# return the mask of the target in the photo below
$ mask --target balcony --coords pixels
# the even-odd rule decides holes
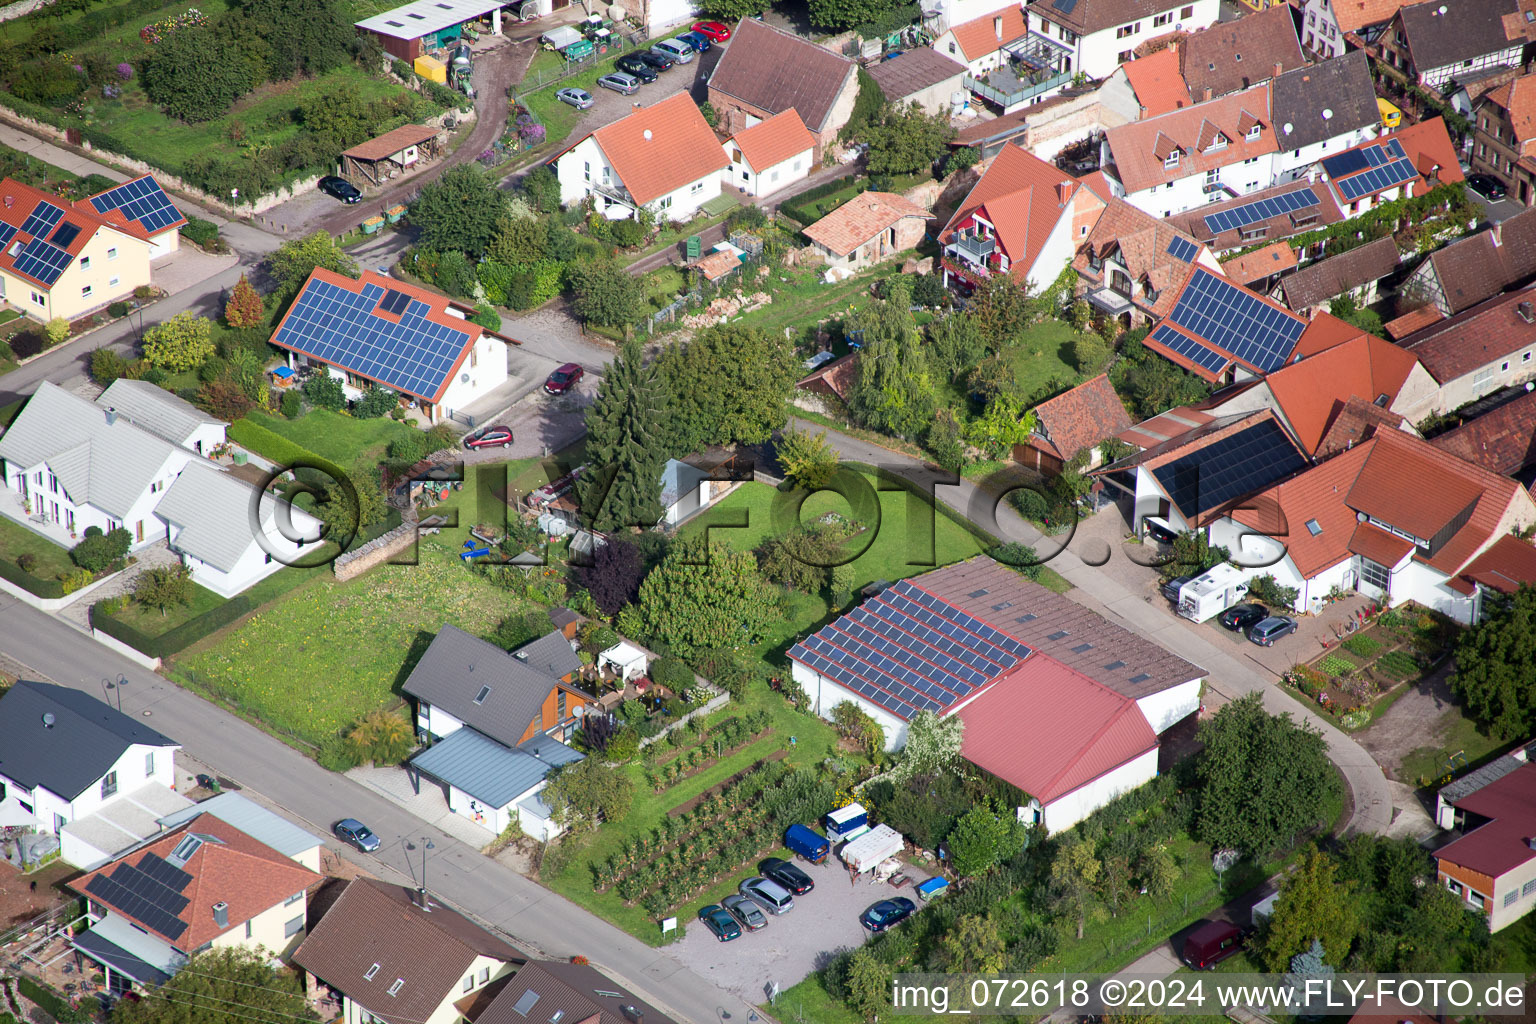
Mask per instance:
[[[1116,316],[1132,309],[1132,301],[1129,296],[1110,287],[1106,286],[1086,293],[1086,299],[1091,305],[1112,316]]]
[[[612,201],[634,209],[638,207],[630,194],[622,185],[598,180],[594,180],[585,183],[588,189],[592,194],[602,196]]]
[[[945,250],[956,256],[985,268],[996,247],[995,239],[963,235],[955,238]]]
[[[1233,198],[1239,198],[1240,194],[1230,186],[1218,180],[1216,181],[1208,181],[1203,184],[1202,190],[1207,197],[1217,193],[1223,193],[1227,196]]]
[[[967,74],[963,80],[964,87],[979,97],[1002,108],[1004,112],[1011,112],[1035,99],[1070,83],[1073,77],[1071,72],[1057,72],[1052,69],[1030,70],[1017,66],[1013,68],[1000,68],[992,71],[982,80]]]
[[[942,267],[951,274],[973,286],[982,286],[988,281],[992,273],[990,269],[982,265],[973,263],[962,259],[955,258],[951,247],[944,255],[941,260]]]

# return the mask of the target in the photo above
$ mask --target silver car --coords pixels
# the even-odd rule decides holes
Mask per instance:
[[[746,931],[754,931],[766,927],[768,920],[756,903],[739,894],[734,894],[724,898],[721,903],[725,910],[733,916]]]
[[[594,102],[593,98],[587,91],[577,88],[563,88],[556,93],[557,99],[580,110],[590,109]]]
[[[739,892],[756,903],[770,914],[776,916],[786,913],[794,908],[794,901],[792,895],[780,885],[762,876],[754,876],[740,883]]]
[[[694,52],[693,48],[683,41],[676,39],[658,41],[651,47],[652,51],[669,57],[681,64],[687,64],[693,60]]]
[[[625,95],[631,95],[638,91],[642,83],[637,77],[621,72],[614,72],[601,77],[596,81],[599,87],[610,89]]]

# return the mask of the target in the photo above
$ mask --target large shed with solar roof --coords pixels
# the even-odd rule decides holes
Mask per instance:
[[[272,345],[288,352],[289,366],[312,366],[341,380],[349,401],[376,385],[390,388],[420,409],[427,421],[438,422],[484,397],[507,380],[506,339],[466,320],[467,312],[442,295],[369,271],[356,280],[316,267],[270,339]]]

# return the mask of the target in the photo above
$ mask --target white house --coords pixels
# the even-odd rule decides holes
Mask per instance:
[[[212,814],[199,814],[167,834],[69,882],[69,887],[87,899],[89,928],[70,937],[71,945],[103,969],[107,991],[118,998],[135,989],[155,988],[180,971],[192,955],[210,948],[243,948],[262,951],[284,961],[303,940],[306,927],[307,891],[322,880],[322,875]]]
[[[723,147],[731,164],[725,172],[726,183],[749,196],[769,195],[808,176],[814,163],[815,139],[801,120],[795,108],[791,107],[734,135]]]
[[[442,295],[366,270],[356,280],[316,267],[269,340],[273,346],[287,350],[289,363],[319,367],[341,381],[348,400],[358,399],[366,389],[381,387],[395,391],[402,402],[420,408],[427,420],[436,422],[488,397],[507,381],[506,339],[468,321],[464,310]]]
[[[222,443],[226,424],[207,417],[156,386],[118,380],[94,403],[44,381],[0,440],[0,456],[14,504],[0,506],[0,511],[65,547],[93,525],[105,532],[121,527],[130,533],[132,549],[163,541],[182,558],[195,582],[228,598],[302,557],[304,547],[320,539],[321,524],[316,518],[267,494],[196,453]]]
[[[179,249],[179,229],[188,223],[152,175],[146,174],[74,203],[75,209],[93,212],[111,224],[119,226],[128,233],[148,241],[150,260],[157,260],[175,254]]]
[[[679,93],[646,108],[636,104],[633,113],[588,134],[556,158],[555,166],[564,205],[591,198],[595,208],[610,219],[633,218],[639,208],[649,209],[660,221],[688,221],[707,203],[721,194],[721,173],[730,165],[727,156],[688,93]]]
[[[57,835],[72,821],[92,814],[145,785],[175,788],[173,756],[180,745],[85,692],[57,685],[21,679],[0,700],[0,827],[20,827]]]
[[[1015,1],[994,11],[952,26],[936,38],[931,48],[961,65],[973,76],[979,77],[1008,62],[1008,47],[1022,44],[1029,35],[1024,9]]]
[[[1280,184],[1303,176],[1321,159],[1375,138],[1380,130],[1380,116],[1368,63],[1364,51],[1355,51],[1281,74],[1270,82],[1271,118],[1278,147],[1273,158],[1273,183]]]
[[[1083,73],[1094,80],[1107,78],[1118,66],[1134,59],[1136,48],[1152,39],[1177,32],[1188,33],[1216,24],[1220,13],[1220,0],[1195,0],[1163,6],[1154,0],[1077,0],[1071,3],[1033,3],[1028,8],[1030,30],[1055,40],[1073,50],[1066,70]]]

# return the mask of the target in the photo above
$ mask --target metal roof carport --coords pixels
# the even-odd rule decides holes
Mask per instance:
[[[172,947],[135,928],[125,920],[110,914],[70,940],[71,945],[91,959],[103,965],[109,973],[116,972],[143,986],[156,987],[165,983],[183,966],[187,958]]]

